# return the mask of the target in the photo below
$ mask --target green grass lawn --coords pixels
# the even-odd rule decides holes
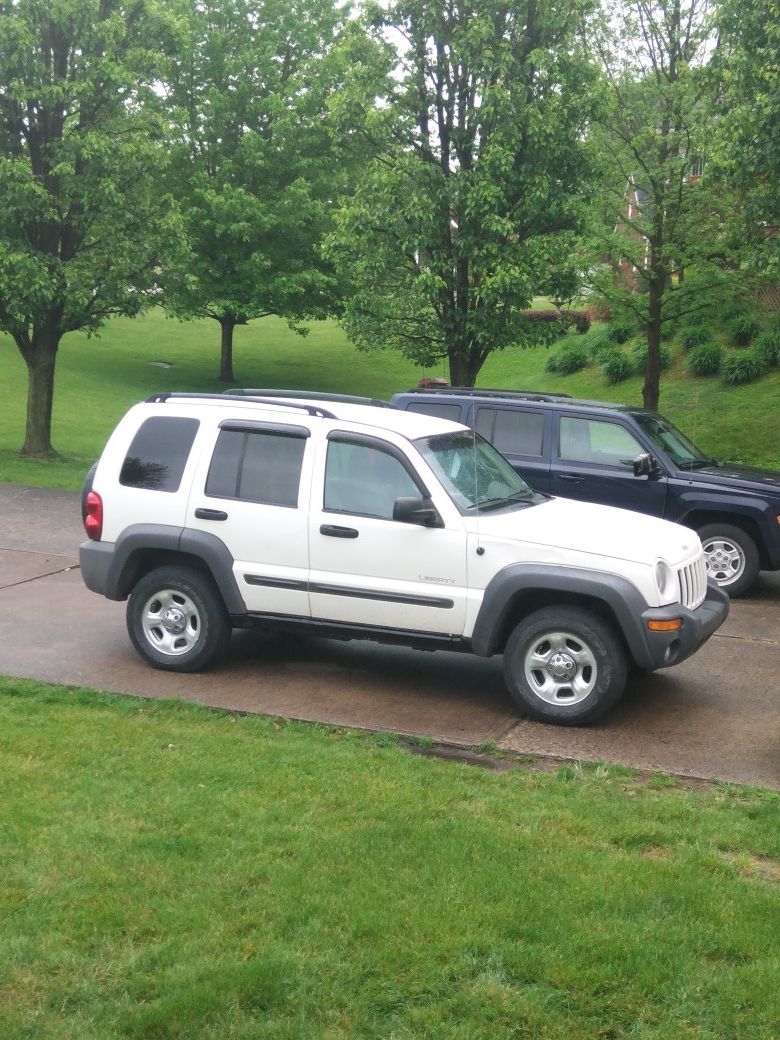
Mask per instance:
[[[221,391],[224,387],[214,378],[218,367],[219,328],[212,320],[180,324],[155,311],[135,320],[117,319],[108,324],[98,339],[72,333],[64,338],[58,357],[52,440],[63,458],[55,463],[24,460],[17,455],[24,438],[26,371],[17,349],[8,337],[0,337],[0,383],[3,407],[0,411],[0,480],[44,486],[78,489],[117,420],[131,404],[158,390]],[[444,364],[426,373],[394,352],[362,353],[355,351],[334,322],[312,323],[308,337],[295,336],[282,321],[270,317],[236,330],[235,371],[241,385],[334,391],[384,397],[417,384],[422,375],[447,375]],[[710,453],[722,458],[780,468],[780,370],[753,385],[725,389],[716,378],[699,379],[688,376],[679,355],[672,371],[663,378],[661,410]],[[555,376],[544,372],[547,348],[501,351],[488,359],[478,385],[556,391],[607,400],[641,404],[641,379],[637,377],[610,389],[594,367],[572,376]],[[172,368],[156,367],[159,361],[170,363]]]
[[[410,754],[390,739],[257,717],[238,717],[178,703],[159,703],[0,678],[0,1035],[6,1040],[283,1040],[420,1040],[694,1040],[768,1040],[778,1035],[779,794],[720,786],[694,793],[665,778],[644,782],[624,768],[565,766],[551,775],[521,769],[494,773]]]

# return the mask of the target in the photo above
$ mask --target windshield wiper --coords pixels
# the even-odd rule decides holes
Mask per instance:
[[[719,464],[715,458],[702,458],[694,460],[681,464],[681,468],[687,470],[700,469],[709,466],[718,466]]]
[[[477,502],[468,507],[469,510],[491,511],[505,505],[520,502],[530,502],[534,500],[536,496],[536,492],[530,490],[519,490],[507,496],[492,498]]]

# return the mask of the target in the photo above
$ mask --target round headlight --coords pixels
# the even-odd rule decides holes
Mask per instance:
[[[674,573],[666,562],[662,561],[657,561],[655,568],[655,578],[660,594],[665,597],[671,596],[674,590]]]

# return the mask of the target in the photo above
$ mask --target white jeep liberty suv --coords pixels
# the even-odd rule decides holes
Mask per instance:
[[[133,407],[116,427],[84,490],[86,541],[80,549],[81,572],[87,587],[113,600],[126,600],[129,636],[140,654],[154,667],[185,672],[204,668],[227,647],[232,627],[295,628],[342,638],[363,638],[432,649],[463,650],[483,657],[502,653],[507,687],[525,714],[551,723],[584,724],[601,717],[624,693],[629,665],[651,671],[686,659],[719,627],[729,611],[727,595],[707,581],[701,542],[692,530],[641,514],[538,494],[477,433],[456,423],[355,398],[257,390],[222,394],[161,394]]]

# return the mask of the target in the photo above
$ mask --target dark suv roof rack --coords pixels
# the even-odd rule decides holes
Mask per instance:
[[[273,398],[286,399],[319,400],[337,403],[357,404],[387,408],[392,407],[388,401],[368,397],[334,393],[283,389],[236,388],[226,390],[222,393],[227,396],[248,397],[260,396],[266,399]]]
[[[253,394],[247,393],[240,396],[245,400],[260,403],[275,407],[301,410],[310,415],[324,418],[335,419],[339,417],[325,409],[312,405],[307,405],[299,402],[268,398]],[[174,392],[165,392],[152,395],[146,399],[146,403],[165,403],[171,399],[209,400],[218,401],[225,405],[225,394]]]
[[[440,395],[473,396],[495,397],[542,401],[571,400],[571,395],[563,393],[552,393],[528,390],[515,390],[463,387],[445,387],[420,388],[410,388],[409,393],[417,393],[425,395]]]

